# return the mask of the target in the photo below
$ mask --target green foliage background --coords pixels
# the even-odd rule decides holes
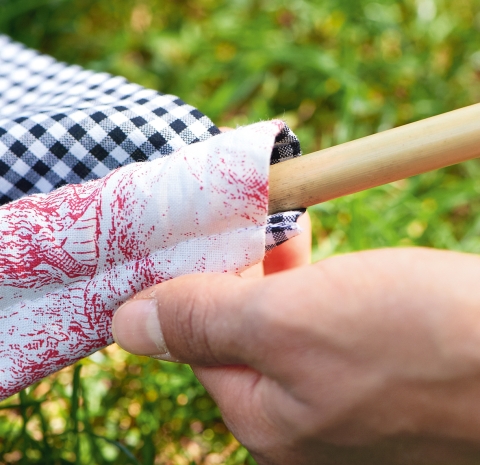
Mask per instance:
[[[276,117],[284,118],[300,137],[305,153],[480,101],[480,0],[287,0],[0,0],[0,31],[61,60],[121,75],[141,84],[176,95],[205,112],[219,125],[236,125]],[[134,357],[111,347],[0,404],[0,463],[48,464],[254,464],[246,451],[235,442],[222,423],[218,410],[187,368]],[[473,161],[326,203],[310,209],[314,225],[314,261],[337,253],[387,246],[426,246],[478,253],[480,249],[480,163]]]

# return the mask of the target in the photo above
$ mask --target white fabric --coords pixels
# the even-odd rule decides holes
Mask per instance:
[[[136,292],[151,285],[180,275],[201,272],[239,272],[264,258],[267,219],[269,162],[276,136],[285,128],[282,121],[269,121],[238,129],[182,149],[168,157],[148,162],[132,164],[116,170],[104,178],[79,185],[66,186],[50,194],[38,194],[15,201],[0,208],[0,234],[2,238],[0,259],[0,401],[43,377],[111,343],[111,319],[115,309]]]
[[[0,34],[0,205],[32,194],[47,193],[66,184],[77,184],[105,176],[114,169],[135,162],[151,160],[170,155],[184,146],[203,141],[221,133],[209,118],[174,95],[165,95],[130,82],[123,78],[83,69],[78,66],[58,62],[53,58],[39,53]],[[266,232],[266,251],[270,250],[296,234],[296,220],[302,211],[278,213],[269,217]],[[273,164],[301,155],[300,143],[294,133],[285,125],[277,136],[270,160]]]

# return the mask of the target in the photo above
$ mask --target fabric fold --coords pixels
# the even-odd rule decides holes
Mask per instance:
[[[122,77],[87,70],[75,65],[68,65],[13,41],[5,35],[0,35],[0,205],[30,194],[47,193],[65,184],[75,184],[103,177],[114,169],[134,162],[152,160],[170,155],[185,146],[212,138],[221,132],[209,118],[174,95],[167,95],[130,82]],[[286,212],[284,219],[274,216],[272,226],[265,231],[268,250],[280,244],[293,235],[297,228],[295,221],[300,212]],[[299,140],[285,124],[276,137],[271,157],[272,164],[301,155]]]
[[[49,194],[38,194],[23,198],[0,207],[0,234],[2,238],[0,259],[0,400],[7,397],[47,375],[113,342],[110,327],[114,310],[129,297],[144,288],[180,275],[202,272],[239,272],[262,260],[267,247],[268,173],[270,161],[279,137],[286,129],[284,122],[274,120],[241,128],[181,149],[168,157],[119,168],[103,178],[78,185],[67,185]]]
[[[300,232],[295,221],[302,212],[287,212],[267,217],[268,165],[301,155],[298,139],[282,121],[271,121],[241,128],[223,135],[209,118],[174,95],[166,95],[130,82],[125,79],[59,62],[0,35],[0,206],[0,349],[0,400],[112,342],[110,327],[113,311],[130,296],[151,285],[184,274],[202,272],[239,272],[262,259],[264,253]]]

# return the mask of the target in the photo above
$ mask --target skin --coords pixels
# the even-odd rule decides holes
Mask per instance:
[[[307,464],[433,464],[478,464],[480,457],[480,288],[478,281],[480,258],[472,255],[424,249],[385,249],[334,257],[312,265],[308,264],[309,242],[306,234],[282,246],[266,258],[264,277],[241,277],[229,275],[197,275],[177,278],[144,291],[118,310],[114,318],[114,334],[118,343],[131,352],[191,364],[197,376],[218,404],[231,431],[250,451],[260,465]],[[141,313],[146,307],[157,323],[156,332],[147,327]]]
[[[480,379],[479,334],[479,296],[474,278],[480,267],[479,257],[420,249],[382,250],[338,257],[310,266],[311,244],[311,224],[307,213],[298,221],[307,233],[276,248],[261,263],[242,273],[241,278],[221,275],[183,277],[143,292],[119,309],[114,317],[113,330],[116,341],[132,352],[160,359],[191,364],[196,375],[217,402],[230,429],[250,451],[260,465],[305,464],[425,465],[478,464],[480,456],[480,425],[477,405]],[[221,126],[222,133],[232,129]]]

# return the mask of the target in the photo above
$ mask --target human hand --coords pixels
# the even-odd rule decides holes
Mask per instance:
[[[259,464],[456,464],[477,464],[480,456],[480,321],[479,257],[469,255],[420,249],[388,249],[335,257],[316,264],[274,274],[261,279],[245,279],[230,275],[200,275],[177,278],[144,291],[118,311],[113,321],[116,341],[129,351],[192,364],[196,374],[218,404],[231,431],[248,448]]]

